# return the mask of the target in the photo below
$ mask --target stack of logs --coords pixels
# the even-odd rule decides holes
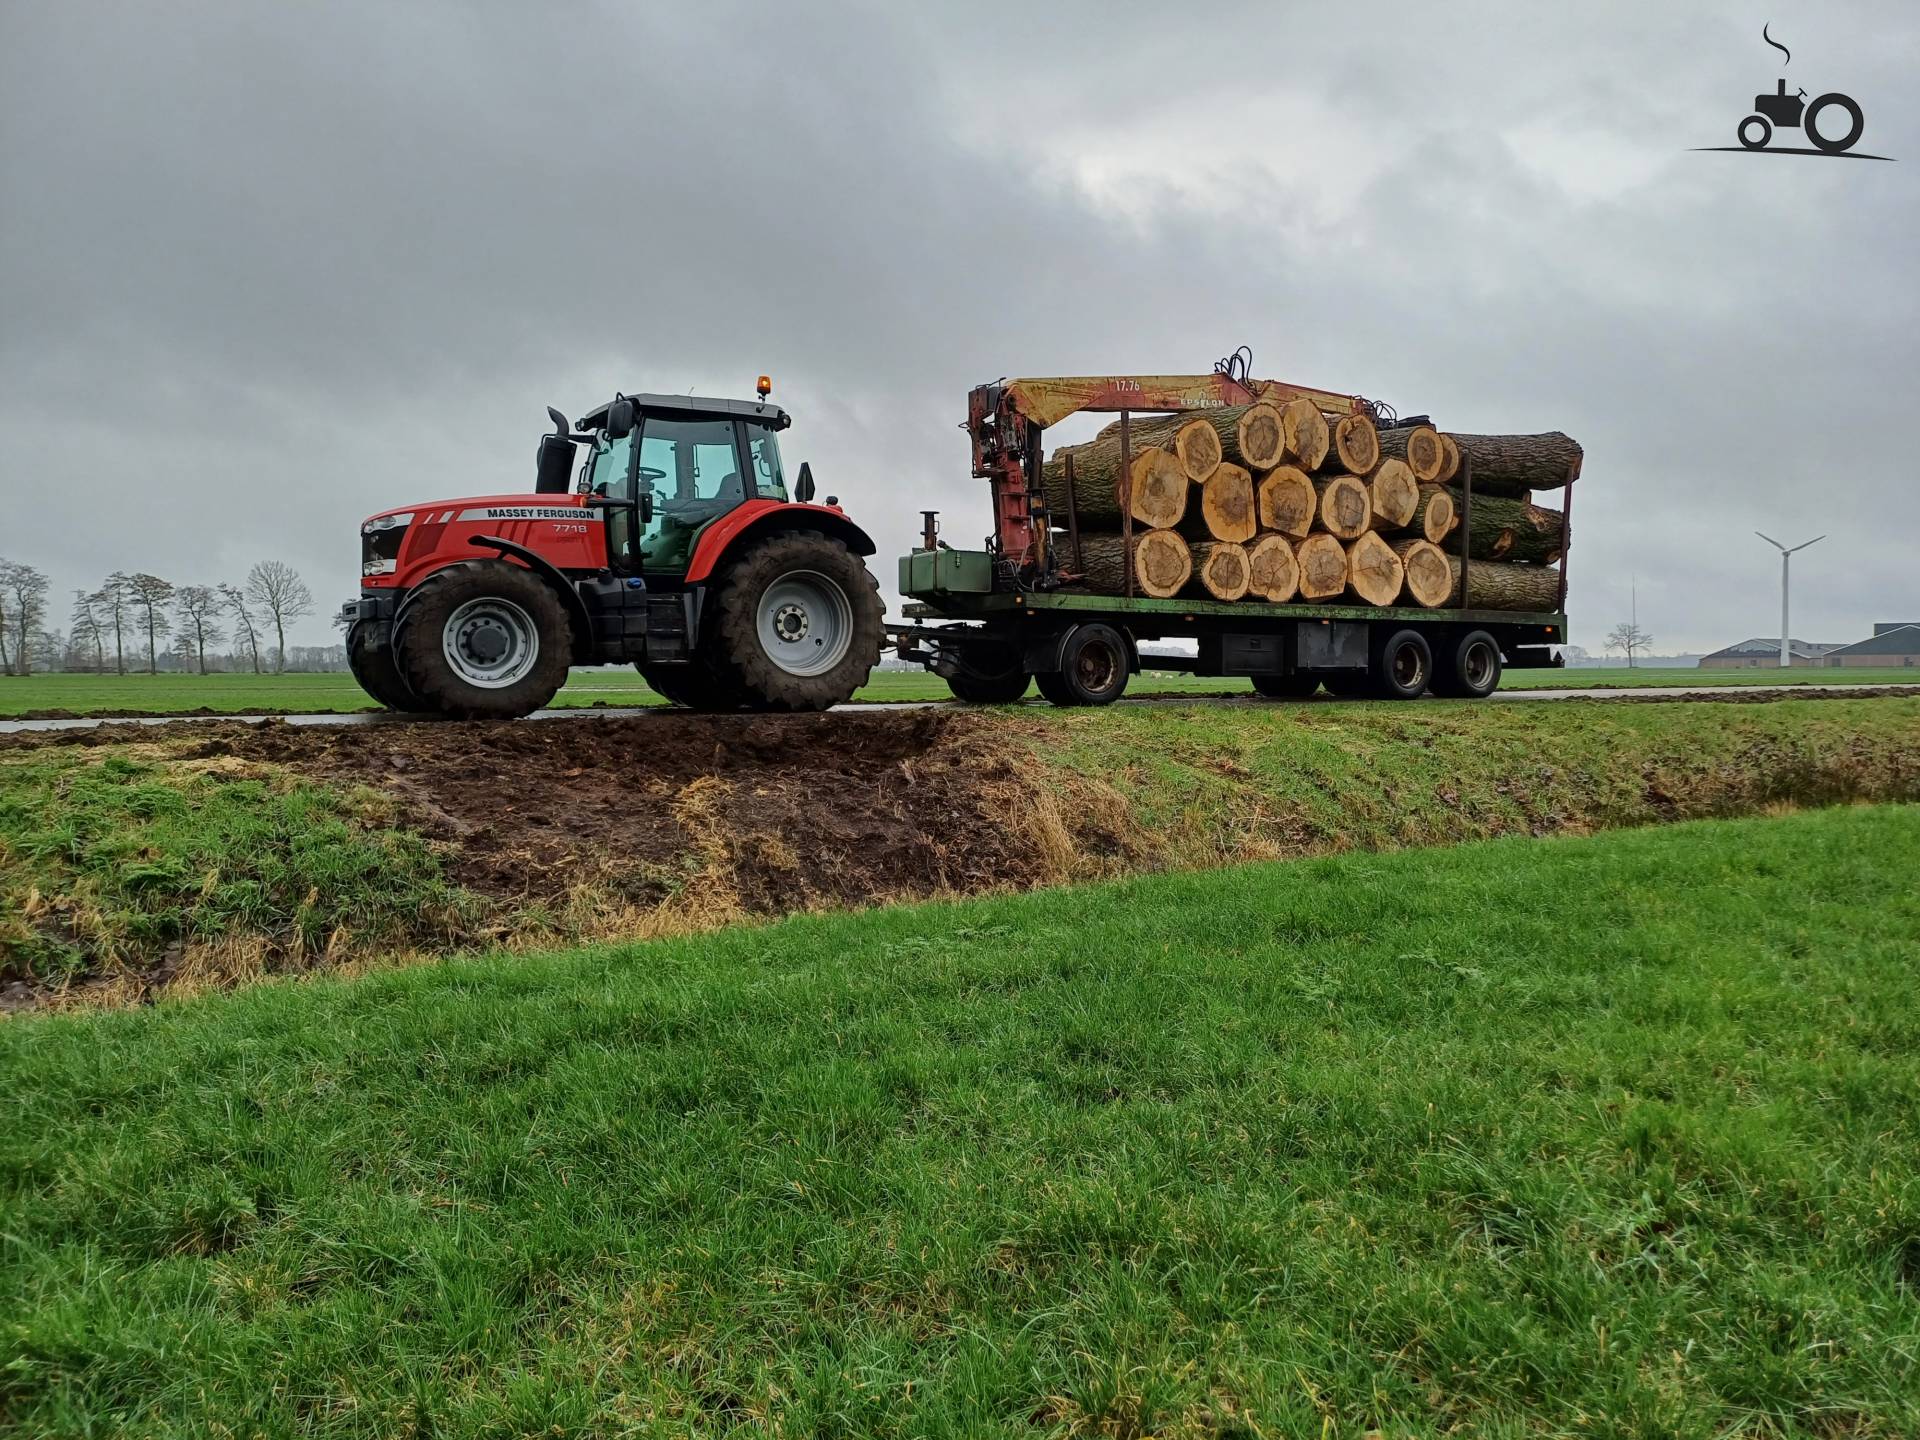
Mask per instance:
[[[1129,422],[1134,592],[1162,598],[1186,593],[1224,600],[1301,601],[1551,611],[1560,607],[1559,572],[1548,568],[1564,549],[1564,513],[1531,504],[1532,490],[1562,488],[1578,475],[1582,449],[1565,434],[1481,435],[1442,433],[1425,424],[1380,428],[1364,414],[1324,415],[1311,400],[1299,398]],[[1087,444],[1059,449],[1043,466],[1042,482],[1060,567],[1097,593],[1120,594],[1127,590],[1119,422]],[[1463,534],[1461,471],[1472,462],[1471,523]],[[1068,456],[1072,458],[1072,498],[1078,549],[1060,529],[1069,523]],[[1462,551],[1471,557],[1468,598],[1459,596]]]

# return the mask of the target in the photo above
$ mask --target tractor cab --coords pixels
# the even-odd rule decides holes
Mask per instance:
[[[786,503],[790,498],[777,435],[792,423],[786,412],[763,398],[756,402],[663,395],[622,396],[581,419],[581,434],[565,437],[570,458],[575,439],[586,442],[586,456],[569,484],[605,515],[607,562],[617,572],[662,578],[685,576],[698,535],[713,522],[754,501]],[[564,467],[548,464],[548,443],[564,438],[556,434],[543,441],[539,482],[543,489],[565,475]],[[811,500],[812,480],[804,467],[797,497]]]

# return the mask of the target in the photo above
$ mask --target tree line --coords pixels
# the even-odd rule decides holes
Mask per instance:
[[[284,671],[288,659],[287,627],[313,613],[313,595],[295,568],[272,559],[254,564],[240,584],[176,584],[146,572],[113,572],[96,590],[75,589],[66,633],[48,626],[49,579],[37,568],[0,557],[0,674],[28,675],[35,669],[86,668],[101,673],[158,672],[161,654],[170,654],[184,667],[207,673],[208,656],[230,639],[235,657],[258,673]]]

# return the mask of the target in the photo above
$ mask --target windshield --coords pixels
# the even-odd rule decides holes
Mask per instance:
[[[632,499],[626,492],[627,471],[633,438],[632,434],[612,442],[602,432],[594,441],[587,487],[589,493],[616,499]]]

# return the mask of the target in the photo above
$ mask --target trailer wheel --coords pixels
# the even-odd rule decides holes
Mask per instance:
[[[1433,677],[1433,664],[1431,650],[1425,638],[1415,630],[1405,629],[1391,633],[1375,652],[1371,666],[1372,692],[1381,698],[1396,699],[1415,699],[1425,693]]]
[[[455,564],[430,574],[403,602],[392,642],[399,672],[412,691],[432,709],[454,718],[520,718],[547,705],[565,682],[571,659],[571,627],[559,600],[531,571],[501,560],[478,560]]]
[[[1115,702],[1124,693],[1131,670],[1132,656],[1127,640],[1113,627],[1096,623],[1077,626],[1066,638],[1061,647],[1059,671],[1038,673],[1035,678],[1043,695],[1056,706],[1103,706]]]
[[[370,628],[365,622],[356,622],[349,628],[346,644],[347,658],[350,672],[366,693],[386,709],[403,713],[418,713],[429,708],[412,691],[399,671],[392,648],[373,649],[369,640]]]
[[[1024,667],[1019,649],[1011,643],[990,640],[956,648],[949,662],[959,668],[945,677],[955,699],[972,704],[1008,704],[1023,699],[1033,678]]]
[[[1320,686],[1320,676],[1302,672],[1289,674],[1258,674],[1251,677],[1251,682],[1256,693],[1269,698],[1287,698],[1304,699],[1312,696]]]
[[[823,710],[846,701],[867,681],[883,644],[883,608],[875,578],[844,543],[812,530],[784,532],[752,544],[730,569],[719,589],[709,662],[724,687],[737,690],[749,707],[779,711]]]
[[[1485,698],[1498,689],[1503,665],[1500,649],[1492,636],[1482,629],[1467,633],[1437,658],[1432,688],[1435,694],[1463,698]]]
[[[743,707],[744,699],[737,689],[729,686],[697,658],[685,665],[644,665],[636,663],[636,667],[646,684],[670,704],[705,712],[737,711]]]
[[[1329,694],[1342,698],[1355,698],[1373,694],[1373,683],[1371,673],[1366,670],[1353,669],[1330,671],[1320,677]]]

